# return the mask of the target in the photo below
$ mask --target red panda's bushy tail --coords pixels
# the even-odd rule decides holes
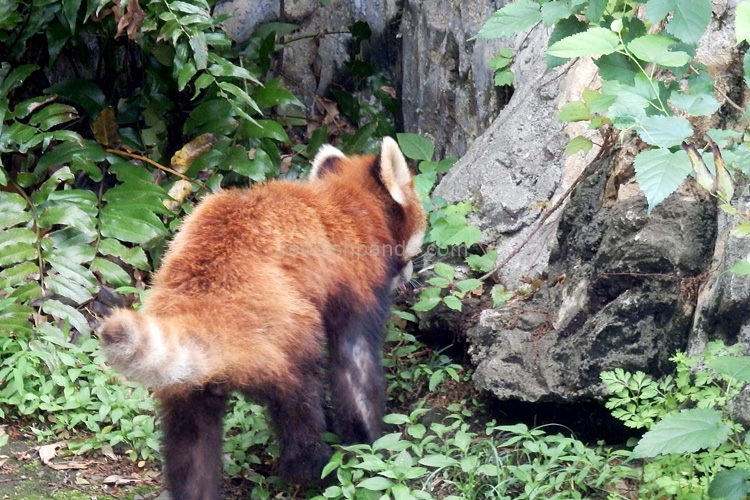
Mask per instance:
[[[202,383],[206,375],[206,351],[194,341],[182,336],[179,327],[168,327],[158,319],[144,315],[128,309],[118,309],[103,323],[99,331],[102,347],[107,356],[109,364],[128,379],[153,388],[157,388],[186,383]]]

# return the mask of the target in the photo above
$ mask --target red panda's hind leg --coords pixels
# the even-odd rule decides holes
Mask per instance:
[[[322,434],[326,429],[323,405],[323,388],[317,369],[319,363],[307,361],[302,367],[298,366],[295,374],[280,387],[270,387],[261,394],[256,392],[248,393],[249,397],[257,397],[265,402],[275,433],[280,445],[281,453],[279,464],[279,476],[288,483],[307,486],[320,484],[322,471],[332,455],[331,447],[323,441]]]
[[[163,445],[166,473],[166,482],[172,498],[182,500],[221,500],[222,465],[221,461],[223,429],[223,419],[226,409],[227,396],[212,386],[199,387],[184,395],[169,395],[160,398],[162,425],[164,434]]]

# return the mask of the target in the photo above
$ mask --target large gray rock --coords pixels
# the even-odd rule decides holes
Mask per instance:
[[[437,157],[461,155],[494,118],[504,103],[506,91],[494,86],[494,75],[487,63],[506,42],[495,40],[470,40],[489,17],[504,1],[494,6],[483,0],[353,0],[331,0],[330,6],[323,6],[316,0],[285,1],[286,21],[300,25],[299,33],[310,34],[346,30],[356,21],[366,21],[373,32],[372,42],[364,47],[364,57],[371,62],[392,81],[401,102],[401,129],[423,134],[435,140]],[[344,64],[350,60],[351,35],[339,33],[301,39],[289,45],[284,52],[284,82],[312,111],[316,94],[324,97],[334,83],[339,83],[349,74]],[[216,12],[233,14],[233,18],[223,24],[232,37],[238,41],[246,40],[258,24],[279,19],[279,1],[226,0],[217,5]]]
[[[603,397],[599,374],[604,370],[619,368],[644,371],[656,376],[668,373],[672,368],[669,358],[676,350],[684,348],[690,335],[696,296],[696,282],[709,268],[715,233],[716,208],[701,192],[686,188],[676,193],[648,214],[645,199],[634,197],[610,207],[603,206],[605,188],[612,171],[609,158],[575,192],[564,211],[557,230],[556,244],[550,256],[546,284],[529,299],[497,310],[484,311],[477,326],[469,330],[470,352],[477,364],[475,382],[501,398],[531,401],[566,401]]]

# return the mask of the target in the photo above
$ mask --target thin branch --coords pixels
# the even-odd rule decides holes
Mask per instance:
[[[184,180],[197,185],[209,193],[212,191],[205,185],[199,181],[190,178],[168,167],[166,167],[146,157],[137,154],[129,153],[124,151],[112,149],[105,149],[106,152],[119,155],[146,162],[159,169],[172,174]]]

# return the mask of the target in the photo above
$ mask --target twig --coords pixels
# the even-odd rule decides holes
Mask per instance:
[[[190,178],[168,167],[166,167],[146,157],[139,155],[119,150],[109,149],[105,149],[106,152],[123,156],[146,162],[157,168],[181,178],[186,181],[196,184],[210,194],[211,191],[208,187],[199,181]]]
[[[609,150],[614,141],[609,139],[605,139],[604,144],[597,155],[579,175],[553,206],[542,215],[536,226],[507,256],[490,271],[478,279],[484,281],[493,275],[505,266],[511,259],[517,255],[520,251],[541,228],[551,216],[554,213],[562,206],[564,202],[576,187],[595,170],[595,166],[602,156],[604,152]]]

